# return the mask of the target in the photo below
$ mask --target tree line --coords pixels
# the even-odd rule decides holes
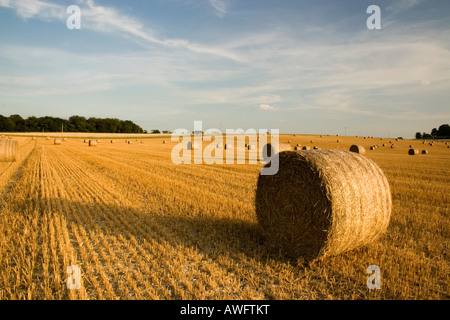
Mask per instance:
[[[416,132],[416,139],[449,139],[450,137],[450,125],[448,124],[444,124],[437,128],[433,128],[430,133],[424,133]]]
[[[39,117],[31,116],[25,119],[19,115],[15,114],[8,117],[0,115],[0,132],[61,132],[62,130],[68,132],[110,133],[148,133],[138,125],[129,120],[121,120],[114,118],[98,118],[92,117],[87,119],[81,116],[71,116],[68,120],[49,116]]]

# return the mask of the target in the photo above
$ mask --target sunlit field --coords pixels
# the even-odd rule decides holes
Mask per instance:
[[[117,135],[113,144],[108,138],[100,139],[97,147],[89,147],[82,137],[65,134],[66,140],[60,145],[53,145],[53,139],[13,136],[19,143],[19,161],[0,163],[0,189],[2,193],[0,212],[0,299],[290,299],[449,299],[450,205],[450,150],[444,142],[435,142],[433,146],[421,141],[373,138],[300,135],[280,135],[280,142],[326,149],[348,150],[352,144],[362,144],[366,149],[366,155],[380,166],[388,179],[393,197],[393,210],[387,233],[372,245],[307,265],[294,261],[268,247],[257,223],[255,211],[255,192],[258,177],[262,164],[173,164],[170,152],[177,143],[166,137],[147,138],[127,136],[134,142],[130,145]],[[368,289],[367,280],[370,275],[366,272],[369,265],[378,265],[381,271],[381,289]],[[78,266],[81,273],[80,288],[68,289],[69,266]],[[411,144],[420,151],[426,149],[430,153],[410,156],[408,150]],[[377,149],[369,150],[372,145],[378,145]]]

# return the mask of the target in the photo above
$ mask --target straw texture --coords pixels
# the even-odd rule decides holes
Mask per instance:
[[[388,181],[381,170],[374,162],[362,155],[347,151],[333,150],[316,150],[312,151],[295,151],[279,153],[279,169],[276,175],[259,175],[255,200],[257,218],[270,245],[280,249],[293,258],[303,257],[307,261],[313,260],[339,254],[368,244],[380,237],[386,230],[390,220],[392,203]]]
[[[18,144],[18,142],[14,140],[1,139],[0,142],[0,162],[13,162],[17,160]]]

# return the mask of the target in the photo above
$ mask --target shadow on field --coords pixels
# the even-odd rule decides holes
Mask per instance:
[[[169,245],[173,248],[191,248],[208,258],[215,259],[223,255],[231,257],[253,259],[258,262],[265,263],[273,259],[279,262],[293,262],[279,252],[267,246],[259,225],[255,222],[202,216],[195,217],[139,211],[124,206],[110,205],[99,202],[89,204],[80,202],[57,199],[53,198],[45,204],[46,208],[39,209],[58,215],[64,216],[68,227],[72,224],[85,229],[86,233],[93,237],[97,233],[101,233],[107,237],[114,235],[117,239],[120,235],[126,239],[136,238],[139,244],[145,239],[148,243],[154,241],[163,246]]]

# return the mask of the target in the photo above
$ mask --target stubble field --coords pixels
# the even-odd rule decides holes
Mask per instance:
[[[254,201],[256,186],[261,164],[176,165],[171,162],[171,151],[176,143],[166,138],[145,139],[129,144],[117,138],[114,144],[105,138],[95,147],[88,147],[82,138],[68,136],[62,145],[54,145],[52,139],[24,137],[13,137],[19,144],[20,161],[0,164],[0,299],[290,299],[449,299],[450,199],[450,151],[444,143],[437,142],[432,146],[416,141],[392,141],[397,147],[391,150],[388,138],[338,137],[326,136],[282,135],[279,141],[325,148],[348,150],[353,143],[362,144],[367,150],[366,155],[381,167],[389,181],[393,199],[392,218],[386,234],[372,245],[309,265],[299,264],[268,248],[257,224]],[[378,265],[381,271],[381,289],[368,290],[366,282],[369,275],[365,272],[370,265]],[[69,266],[78,266],[81,272],[81,288],[68,290],[67,282]],[[409,144],[430,151],[427,155],[408,156]],[[374,144],[380,145],[377,150],[368,150]]]

